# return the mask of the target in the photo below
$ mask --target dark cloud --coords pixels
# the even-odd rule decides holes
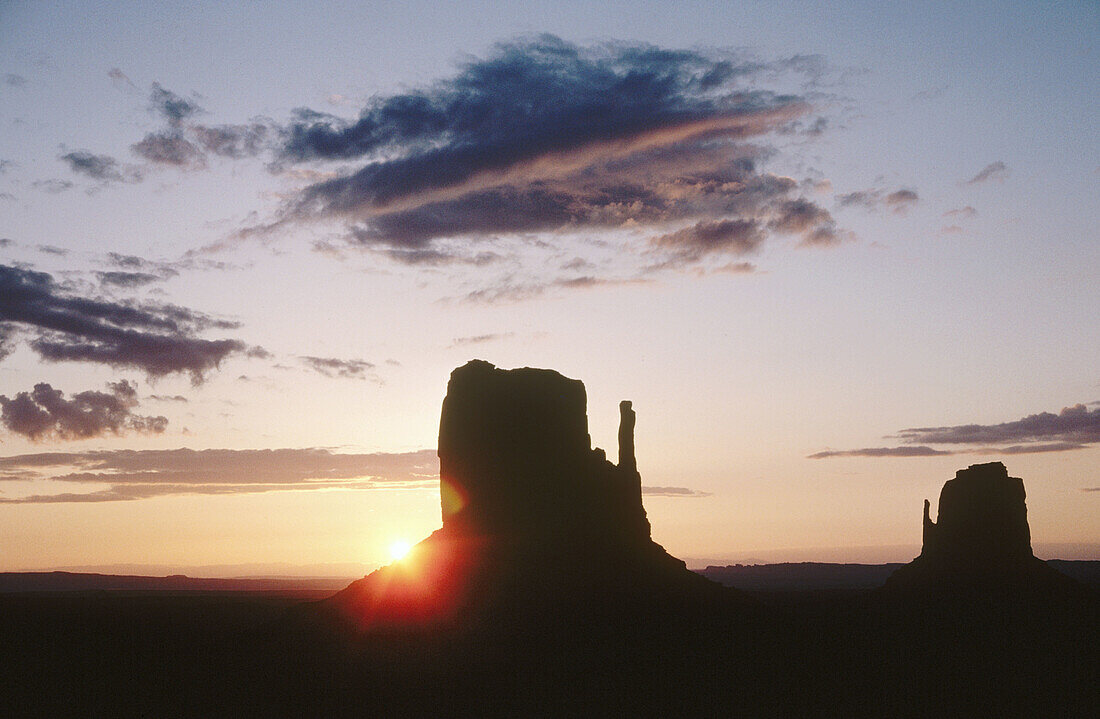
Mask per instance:
[[[51,245],[37,245],[36,249],[44,254],[46,254],[63,257],[69,254],[69,250],[59,247]]]
[[[123,303],[74,296],[56,283],[50,274],[0,264],[0,326],[16,325],[30,331],[29,345],[43,360],[93,362],[123,368],[136,368],[153,377],[178,372],[188,372],[195,383],[201,382],[204,374],[215,367],[228,355],[249,351],[247,345],[236,339],[209,340],[198,337],[197,333],[207,329],[235,329],[239,325],[174,305]]]
[[[150,98],[150,109],[155,113],[163,116],[170,126],[178,127],[188,118],[204,112],[195,102],[188,100],[164,88],[159,83],[153,82]]]
[[[1090,410],[1082,403],[1063,409],[1057,414],[1047,412],[1031,415],[1015,421],[991,425],[972,424],[955,426],[910,428],[900,431],[897,436],[905,441],[914,443],[987,445],[1008,442],[1065,442],[1080,445],[1100,443],[1100,408]]]
[[[225,270],[240,269],[240,267],[229,263],[191,257],[186,257],[170,262],[149,260],[141,257],[110,252],[106,256],[105,261],[112,266],[126,271],[139,272],[157,275],[164,280],[178,275],[182,270]]]
[[[165,402],[186,403],[190,401],[187,398],[181,395],[154,395],[149,395],[148,399],[155,401]]]
[[[712,253],[722,253],[736,255],[748,254],[756,251],[765,240],[765,234],[757,222],[750,220],[726,220],[702,221],[672,233],[655,238],[654,242],[657,246],[672,250],[677,258],[687,261],[697,261],[701,256]]]
[[[197,146],[185,138],[181,132],[174,130],[163,132],[148,133],[140,142],[131,145],[131,150],[137,155],[150,162],[175,166],[183,168],[191,168],[198,169],[205,166],[205,159],[203,154]]]
[[[130,289],[147,285],[164,279],[162,275],[140,272],[106,271],[108,272],[97,272],[96,275],[99,279],[100,283],[106,286],[112,286]]]
[[[27,82],[26,78],[20,75],[12,73],[9,73],[4,76],[4,83],[12,87],[24,87]]]
[[[887,447],[865,448],[850,450],[823,451],[809,455],[809,459],[818,459],[845,456],[872,457],[920,457],[950,455],[954,452],[938,450],[925,446],[907,446],[905,447]]]
[[[34,440],[49,438],[72,440],[97,437],[110,433],[118,435],[130,432],[151,433],[162,433],[169,422],[162,416],[143,416],[132,413],[139,404],[135,387],[124,380],[108,384],[109,392],[90,391],[80,392],[66,400],[62,392],[45,383],[36,384],[32,392],[20,392],[12,398],[0,394],[0,421],[7,430]]]
[[[1082,449],[1100,443],[1100,408],[1090,410],[1083,403],[1062,409],[1058,414],[1046,412],[1027,416],[1019,420],[991,425],[972,424],[938,427],[922,427],[902,430],[893,436],[908,444],[904,446],[821,452],[808,456],[815,459],[839,456],[860,456],[871,457],[894,456],[903,457],[960,454],[997,454],[1010,455],[1070,451]],[[970,445],[965,449],[932,449],[929,445]],[[1018,443],[1007,446],[997,446],[1011,442]]]
[[[675,224],[692,228],[699,239],[722,222],[756,223],[761,231],[796,232],[810,245],[836,237],[828,211],[796,196],[796,181],[759,172],[758,162],[771,152],[762,140],[810,111],[804,98],[753,87],[753,83],[781,72],[820,72],[820,63],[747,61],[716,52],[666,50],[644,45],[610,44],[584,48],[550,36],[499,45],[489,58],[467,61],[455,76],[424,89],[376,99],[353,122],[310,110],[300,110],[296,120],[283,130],[278,162],[285,166],[302,162],[361,162],[357,170],[308,185],[289,208],[286,220],[339,216],[356,222],[350,238],[360,246],[412,253],[406,259],[433,265],[445,259],[431,252],[439,241],[457,238]]]
[[[18,328],[10,324],[0,322],[0,362],[14,351],[18,333]]]
[[[1002,180],[1008,175],[1008,169],[1004,162],[1000,161],[996,161],[986,166],[964,184],[976,184],[985,182],[991,180]]]
[[[255,156],[265,149],[265,143],[269,134],[269,128],[260,122],[245,125],[193,126],[190,130],[197,144],[207,151],[220,156],[238,159]]]
[[[331,489],[359,490],[406,487],[434,487],[438,480],[438,462],[435,449],[403,453],[343,454],[320,448],[262,450],[126,450],[29,454],[0,458],[0,479],[42,479],[64,486],[80,483],[110,484],[107,489],[91,488],[87,491],[0,499],[0,503],[39,503],[119,501],[178,494],[232,494],[295,490],[303,491]]]
[[[799,199],[783,201],[777,205],[776,213],[769,222],[769,228],[781,232],[789,234],[806,234],[832,227],[832,218],[826,210],[807,200],[800,198]]]
[[[121,166],[115,159],[107,155],[97,155],[85,150],[78,150],[63,154],[58,158],[68,164],[71,170],[75,173],[84,175],[92,179],[104,182],[135,182],[141,179],[140,171],[135,168]]]
[[[372,363],[359,359],[347,359],[327,358],[312,356],[303,356],[299,358],[306,366],[327,377],[334,378],[367,379],[367,372],[376,366]]]
[[[1086,492],[1100,492],[1100,487],[1094,487],[1090,488],[1082,488],[1081,491]]]

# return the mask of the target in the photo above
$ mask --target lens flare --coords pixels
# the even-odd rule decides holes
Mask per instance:
[[[393,561],[400,561],[407,555],[411,548],[411,546],[408,542],[401,540],[391,542],[389,549],[390,556]]]

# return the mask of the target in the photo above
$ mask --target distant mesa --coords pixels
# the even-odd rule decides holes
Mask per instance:
[[[923,543],[921,555],[894,573],[885,584],[887,589],[914,588],[933,590],[976,589],[1015,586],[1023,589],[1065,585],[1073,582],[1033,555],[1022,479],[1009,476],[1006,466],[999,462],[972,465],[957,472],[955,478],[947,481],[941,491],[936,523],[931,520],[929,501],[924,502]]]
[[[475,359],[452,372],[442,407],[438,445],[442,528],[412,548],[406,558],[357,581],[329,601],[343,617],[363,627],[426,622],[471,621],[476,615],[499,610],[514,611],[520,602],[532,608],[576,601],[597,604],[603,599],[642,602],[699,597],[733,597],[737,594],[698,576],[651,539],[634,452],[635,413],[630,402],[621,402],[618,463],[613,465],[602,449],[593,448],[588,430],[585,385],[551,370],[527,368],[505,370]]]

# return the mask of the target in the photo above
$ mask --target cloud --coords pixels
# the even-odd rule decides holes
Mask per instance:
[[[112,286],[130,289],[139,287],[163,280],[163,276],[155,274],[139,272],[106,271],[108,272],[95,272],[101,284],[107,286]]]
[[[974,424],[940,427],[924,427],[901,430],[897,436],[907,442],[942,444],[992,444],[1008,442],[1066,442],[1080,445],[1100,443],[1100,407],[1090,411],[1083,403],[1062,409],[1058,414],[1046,412],[1027,416],[1019,420],[993,425]]]
[[[180,96],[175,93],[164,88],[159,83],[153,82],[150,98],[150,108],[153,112],[163,116],[171,127],[178,127],[182,125],[183,121],[190,117],[203,112],[202,108],[195,103]]]
[[[903,441],[906,446],[819,452],[808,457],[815,459],[842,456],[882,457],[887,456],[906,457],[960,454],[995,454],[1012,455],[1079,450],[1100,443],[1100,408],[1089,410],[1087,406],[1081,403],[1064,408],[1057,414],[1046,412],[1030,415],[1015,421],[989,425],[973,424],[937,427],[924,427],[904,429],[893,436]],[[966,449],[934,449],[928,445],[969,445]],[[1008,446],[993,446],[1014,443]]]
[[[229,263],[192,257],[186,257],[170,262],[149,260],[141,257],[113,252],[108,252],[104,261],[111,266],[127,271],[154,274],[164,279],[176,276],[183,270],[223,270],[240,269],[240,267]]]
[[[267,122],[255,121],[245,124],[206,125],[191,121],[206,111],[194,101],[182,97],[154,82],[149,99],[150,109],[166,121],[167,128],[146,134],[144,138],[130,147],[134,153],[152,163],[173,166],[183,169],[201,169],[207,166],[207,153],[224,157],[237,159],[256,156],[267,147],[270,131]]]
[[[905,447],[887,447],[865,448],[850,450],[823,451],[809,455],[809,459],[819,459],[843,456],[874,457],[920,457],[950,455],[954,452],[938,450],[925,446],[907,446]]]
[[[31,392],[20,392],[12,398],[0,394],[0,421],[7,430],[33,440],[48,438],[71,440],[99,437],[109,433],[119,435],[130,432],[147,433],[162,433],[169,422],[164,416],[140,416],[131,411],[139,405],[136,388],[125,380],[108,384],[109,392],[83,391],[66,400],[62,392],[45,383],[36,384]]]
[[[916,204],[918,200],[918,195],[915,191],[908,189],[900,189],[885,196],[884,203],[895,212],[899,213],[903,213],[910,207]]]
[[[118,86],[131,90],[137,90],[136,86],[132,81],[120,68],[115,67],[108,70],[108,77]]]
[[[214,368],[229,355],[249,352],[248,346],[236,339],[209,340],[198,337],[197,333],[209,329],[237,329],[237,323],[216,319],[202,313],[174,305],[124,303],[74,296],[57,283],[50,274],[0,264],[0,327],[18,326],[30,332],[29,346],[44,360],[93,362],[120,368],[136,368],[153,377],[187,371],[195,383],[201,382],[205,373]]]
[[[1000,161],[996,161],[986,166],[970,179],[965,182],[965,184],[977,184],[992,180],[1002,181],[1008,175],[1008,169],[1004,162]]]
[[[149,395],[148,399],[155,401],[166,402],[186,403],[190,401],[185,397],[181,395],[154,395]]]
[[[915,190],[903,188],[887,193],[883,190],[873,188],[837,195],[836,199],[840,207],[860,207],[872,211],[884,206],[898,214],[903,214],[920,200],[918,194]]]
[[[765,234],[759,224],[751,220],[727,220],[702,221],[672,233],[655,238],[654,244],[660,247],[673,249],[677,258],[687,261],[696,261],[703,255],[715,252],[737,255],[749,254],[756,251],[764,241]]]
[[[296,490],[303,491],[434,487],[438,479],[438,462],[435,449],[402,453],[344,454],[321,448],[234,450],[123,450],[28,454],[0,458],[0,479],[36,479],[49,481],[53,486],[91,485],[86,492],[67,492],[0,499],[0,503],[40,503],[121,501],[180,494],[233,494]]]
[[[75,173],[84,175],[92,179],[104,182],[136,182],[141,180],[140,169],[129,167],[123,167],[113,158],[107,155],[97,155],[85,150],[78,150],[63,154],[58,158],[68,164],[71,170]]]
[[[943,214],[944,217],[948,217],[962,219],[969,219],[974,217],[978,214],[974,207],[968,205],[963,207],[954,209],[947,211]]]
[[[185,138],[180,131],[172,130],[164,132],[149,133],[140,141],[132,145],[131,149],[135,154],[152,163],[170,165],[182,168],[200,169],[205,167],[205,158],[199,148]]]
[[[51,194],[59,194],[68,190],[74,187],[74,183],[70,181],[57,179],[49,179],[47,180],[36,180],[31,183],[32,187]]]
[[[1093,487],[1089,488],[1082,488],[1081,491],[1086,492],[1100,492],[1100,487]]]
[[[12,73],[9,73],[4,76],[4,83],[9,86],[23,88],[27,83],[26,78],[20,75]]]
[[[359,359],[347,359],[327,358],[312,356],[303,356],[299,358],[306,366],[327,377],[332,378],[367,379],[367,372],[376,366],[372,363]]]
[[[515,334],[511,332],[493,333],[455,338],[452,342],[451,347],[459,347],[485,343],[510,338]]]
[[[517,282],[511,277],[505,277],[500,281],[470,292],[460,298],[464,302],[487,304],[524,301],[564,289],[589,289],[604,287],[648,284],[650,280],[643,278],[630,278],[622,279],[582,276],[569,278],[558,278],[545,281]]]
[[[195,125],[191,129],[197,144],[207,151],[220,156],[238,159],[258,155],[265,147],[265,142],[269,134],[269,128],[262,123],[254,122],[249,124],[209,126]]]
[[[680,497],[704,497],[711,496],[710,493],[681,487],[652,487],[642,486],[642,495],[653,496]]]
[[[797,232],[808,245],[836,237],[828,211],[799,196],[797,181],[759,171],[759,162],[773,152],[765,140],[812,110],[807,99],[756,86],[781,73],[820,73],[820,63],[791,62],[761,63],[718,52],[666,50],[652,46],[620,43],[581,47],[549,35],[498,45],[489,57],[467,61],[455,75],[424,88],[374,99],[353,122],[304,108],[279,134],[282,143],[275,162],[283,168],[304,162],[358,163],[353,169],[306,186],[288,206],[282,222],[334,217],[351,223],[350,243],[366,249],[385,248],[433,264],[444,259],[431,253],[439,242],[465,239],[468,243],[490,236],[653,227],[663,237],[686,231],[680,237],[697,252],[683,257],[683,247],[667,246],[676,261],[712,254],[699,249],[708,230],[726,222],[755,223],[763,239],[769,232]],[[825,123],[814,122],[815,131],[824,131]]]

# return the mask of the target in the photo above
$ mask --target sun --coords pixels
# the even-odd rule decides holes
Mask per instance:
[[[391,543],[389,547],[389,551],[392,561],[399,561],[405,557],[411,549],[411,545],[407,542],[402,540],[398,540]]]

